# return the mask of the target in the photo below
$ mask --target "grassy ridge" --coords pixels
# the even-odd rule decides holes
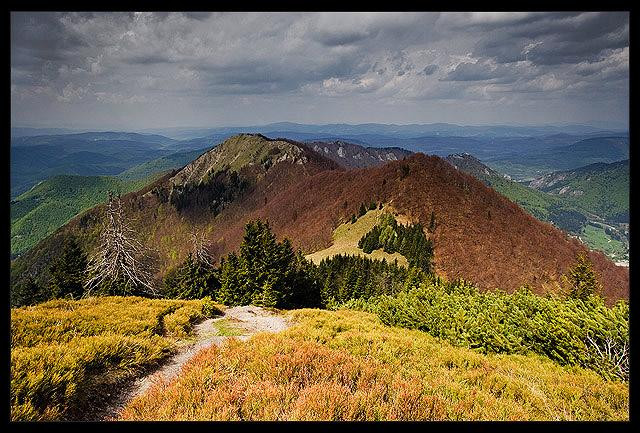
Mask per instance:
[[[154,364],[171,353],[175,339],[188,337],[193,324],[202,317],[202,302],[196,301],[153,300],[136,297],[107,297],[83,299],[78,301],[58,300],[11,310],[11,420],[52,420],[61,419],[83,409],[93,394],[101,395],[110,387],[134,375],[142,369]]]
[[[518,355],[483,355],[468,349],[452,346],[423,332],[384,326],[374,314],[343,310],[334,312],[304,309],[289,313],[296,325],[283,333],[258,335],[246,342],[231,341],[221,347],[213,347],[203,350],[185,366],[181,375],[171,383],[160,383],[130,403],[120,416],[125,420],[627,420],[629,416],[629,390],[626,384],[606,381],[593,372],[576,367],[564,368],[542,357]]]
[[[29,191],[21,195],[11,202],[11,254],[21,254],[52,233],[76,215],[106,200],[109,191],[117,191],[124,194],[141,188],[162,174],[155,174],[142,179],[124,180],[109,176],[78,176],[66,175],[56,176],[44,181]]]
[[[202,154],[206,150],[202,149],[203,150],[198,150],[182,152],[177,152],[173,154],[152,160],[133,167],[117,175],[119,179],[128,181],[146,178],[156,173],[167,172],[184,166],[192,161]]]

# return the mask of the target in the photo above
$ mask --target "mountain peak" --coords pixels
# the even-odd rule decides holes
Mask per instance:
[[[233,136],[206,152],[182,169],[169,180],[175,185],[180,185],[188,183],[198,183],[205,179],[208,174],[225,169],[236,171],[249,167],[257,167],[266,170],[271,166],[281,162],[288,162],[296,164],[306,164],[309,160],[306,148],[302,145],[289,140],[277,139],[272,139],[260,134],[243,133]]]

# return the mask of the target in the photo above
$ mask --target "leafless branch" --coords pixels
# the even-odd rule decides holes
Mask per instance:
[[[143,265],[143,260],[149,258],[146,249],[136,238],[136,233],[130,226],[124,215],[120,196],[114,196],[110,191],[104,226],[100,238],[100,243],[95,255],[91,257],[87,271],[89,277],[85,283],[86,295],[88,296],[105,281],[116,281],[121,280],[131,283],[132,287],[137,287],[154,296],[158,294],[153,286],[153,276],[149,269]]]
[[[209,266],[213,266],[213,259],[208,250],[206,246],[207,242],[204,232],[195,232],[191,234],[192,249],[192,253],[193,259],[197,262],[205,264]]]

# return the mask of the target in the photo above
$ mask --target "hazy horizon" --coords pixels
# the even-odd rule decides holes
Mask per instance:
[[[584,124],[607,123],[629,125],[629,12],[439,13],[92,13],[11,12],[11,122],[13,127],[125,130],[259,126],[284,121],[302,124],[418,124],[449,123],[463,126]]]

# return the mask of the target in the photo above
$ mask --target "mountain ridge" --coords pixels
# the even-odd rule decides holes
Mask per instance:
[[[553,289],[553,283],[569,268],[578,252],[587,253],[602,276],[607,301],[628,297],[628,271],[617,267],[601,253],[589,252],[578,240],[569,238],[553,226],[542,223],[473,177],[457,170],[441,158],[417,153],[403,160],[365,168],[346,170],[299,142],[294,145],[305,150],[308,160],[304,165],[282,160],[265,168],[257,162],[239,168],[239,178],[256,180],[214,213],[206,208],[188,207],[183,211],[177,210],[168,197],[175,171],[141,190],[124,196],[125,208],[147,246],[157,251],[161,272],[181,262],[189,251],[189,234],[194,229],[209,232],[210,252],[217,259],[239,247],[245,223],[251,219],[268,220],[278,237],[287,237],[307,254],[330,246],[333,229],[357,212],[360,204],[374,201],[387,203],[426,227],[434,213],[436,222],[434,234],[436,270],[448,278],[464,278],[474,281],[483,289],[499,288],[509,291],[528,283],[539,293]],[[29,259],[21,260],[15,271],[32,268],[35,262],[45,263],[57,238],[73,231],[90,247],[96,243],[96,225],[100,222],[101,205],[73,220],[35,248]],[[275,139],[252,136],[266,144]],[[251,177],[257,171],[261,176]]]

